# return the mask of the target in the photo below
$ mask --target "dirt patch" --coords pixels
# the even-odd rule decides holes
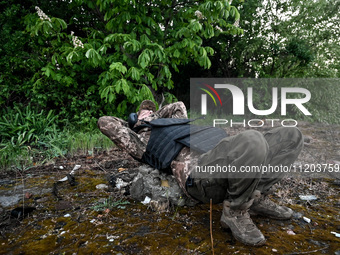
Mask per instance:
[[[119,189],[111,183],[112,177],[125,171],[134,171],[142,165],[120,150],[115,148],[105,152],[97,152],[94,156],[82,155],[71,158],[59,158],[47,165],[32,168],[24,172],[2,173],[0,193],[3,197],[15,194],[19,196],[18,201],[7,207],[0,207],[0,254],[212,254],[209,225],[209,205],[199,204],[192,207],[186,206],[171,206],[162,212],[155,212],[150,205],[145,205],[131,198],[128,186]],[[339,186],[334,175],[318,176],[311,175],[289,176],[276,186],[277,191],[271,198],[277,202],[291,207],[295,211],[293,219],[286,221],[280,221],[257,217],[252,217],[267,239],[266,245],[258,248],[245,246],[234,239],[230,232],[221,228],[219,221],[222,210],[221,204],[212,206],[214,249],[216,254],[339,254],[339,238],[332,233],[340,233],[340,207]],[[312,125],[303,122],[300,128],[306,137],[306,145],[297,162],[298,165],[332,163],[340,161],[339,126]],[[74,175],[74,184],[69,180],[62,182],[57,181],[66,177],[76,164],[81,166]],[[313,195],[316,200],[302,200],[300,195]],[[108,185],[97,189],[99,184]],[[14,216],[13,209],[20,211]]]

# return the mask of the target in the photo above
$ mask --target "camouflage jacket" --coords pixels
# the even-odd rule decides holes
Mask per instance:
[[[140,160],[143,154],[146,150],[146,148],[151,132],[149,128],[143,128],[136,133],[129,128],[127,122],[118,118],[111,116],[103,116],[98,121],[98,126],[102,133],[108,137],[119,147],[127,151],[133,157]],[[176,158],[172,161],[171,166],[172,172],[179,185],[183,191],[188,197],[193,198],[186,192],[186,181],[191,171],[191,167],[194,163],[196,157],[198,156],[190,152],[190,148],[184,147],[180,152]],[[160,118],[187,118],[187,112],[185,106],[182,102],[175,102],[177,103],[170,104],[163,107],[159,110],[150,115],[143,120],[148,121]],[[142,124],[142,122],[138,121],[135,126]]]

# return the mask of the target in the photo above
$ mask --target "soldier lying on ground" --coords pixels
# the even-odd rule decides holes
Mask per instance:
[[[234,237],[241,242],[248,245],[261,245],[265,243],[265,237],[252,221],[249,212],[254,215],[260,215],[276,219],[285,220],[291,218],[293,211],[285,206],[279,206],[269,199],[267,195],[271,192],[271,187],[285,176],[285,172],[279,172],[270,175],[260,172],[249,174],[241,173],[225,172],[218,176],[198,178],[192,174],[196,165],[205,166],[217,165],[224,166],[232,166],[237,170],[245,166],[290,166],[296,160],[303,146],[303,136],[297,128],[285,127],[276,128],[264,134],[254,130],[249,130],[233,136],[224,135],[218,143],[213,144],[213,148],[202,154],[188,148],[195,145],[175,140],[171,140],[172,134],[177,134],[177,129],[169,135],[165,134],[167,127],[160,132],[151,131],[150,126],[157,120],[164,126],[164,119],[168,118],[175,123],[165,124],[172,127],[188,126],[187,113],[184,103],[180,102],[167,105],[157,111],[153,101],[145,100],[141,105],[137,114],[138,118],[137,123],[129,123],[116,117],[108,116],[101,117],[98,121],[98,126],[102,133],[108,137],[119,147],[127,151],[133,158],[149,164],[153,167],[163,169],[169,166],[179,185],[190,198],[206,203],[212,199],[213,203],[223,203],[223,210],[220,222],[223,227],[230,228]],[[160,152],[154,151],[155,144],[167,149],[176,148],[160,156]],[[198,131],[198,140],[202,139],[206,131]],[[209,137],[207,141],[208,147],[212,145]],[[222,135],[216,131],[218,136]],[[216,129],[212,128],[209,132]]]

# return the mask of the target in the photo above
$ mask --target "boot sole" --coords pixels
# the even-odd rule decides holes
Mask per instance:
[[[271,219],[278,220],[289,220],[293,217],[291,216],[288,218],[277,217],[269,215],[265,215],[260,213],[256,213],[253,211],[249,210],[249,214],[252,216],[256,216],[267,217]]]

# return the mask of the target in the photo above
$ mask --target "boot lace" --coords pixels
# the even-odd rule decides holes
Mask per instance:
[[[259,198],[258,205],[260,205],[261,207],[270,208],[274,210],[277,210],[280,206],[276,204],[276,203],[271,200],[270,200],[268,196],[262,196]]]
[[[249,212],[248,214],[248,209],[246,210],[235,210],[231,211],[232,216],[234,216],[236,217],[239,224],[244,226],[247,231],[251,231],[255,229],[257,229],[256,225],[255,225],[250,217]]]

